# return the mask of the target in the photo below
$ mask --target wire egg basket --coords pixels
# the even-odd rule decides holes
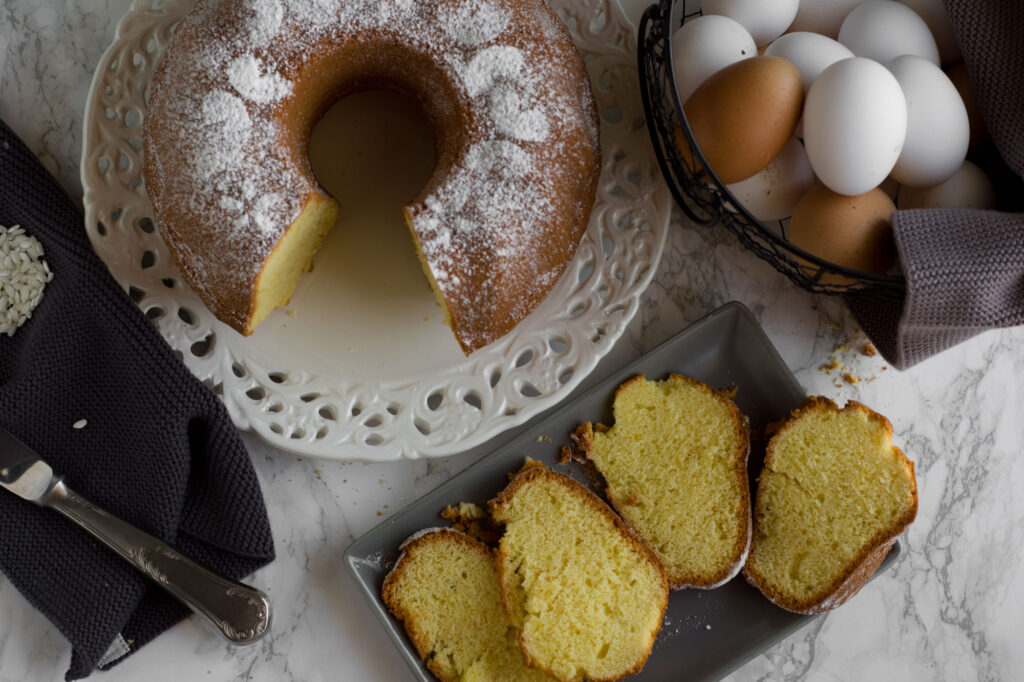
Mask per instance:
[[[696,142],[677,92],[673,67],[672,40],[673,30],[700,15],[700,11],[688,12],[685,1],[662,0],[647,9],[641,19],[638,37],[638,61],[641,93],[648,127],[659,164],[672,194],[682,211],[695,223],[709,228],[720,224],[735,234],[741,243],[801,287],[815,293],[858,295],[884,299],[901,299],[905,293],[905,279],[900,275],[883,275],[852,270],[820,258],[793,245],[785,238],[789,219],[764,223],[755,218],[735,197],[711,169]],[[680,146],[687,145],[689,154],[685,157]]]

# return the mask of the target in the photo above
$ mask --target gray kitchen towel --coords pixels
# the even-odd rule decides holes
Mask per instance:
[[[33,316],[10,337],[0,334],[0,425],[38,452],[73,489],[101,507],[165,541],[220,574],[239,579],[274,559],[274,549],[262,494],[249,457],[221,401],[189,371],[115,281],[90,247],[78,208],[10,128],[0,121],[0,225],[19,225],[41,243],[54,276]],[[187,616],[190,610],[63,516],[0,490],[0,571],[73,645],[67,679],[77,679],[117,662]],[[0,637],[18,623],[0,623]]]
[[[905,369],[986,330],[1024,325],[1024,213],[999,213],[991,211],[930,209],[898,211],[893,216],[893,232],[907,284],[907,294],[902,302],[875,301],[857,297],[848,297],[848,306],[885,358],[898,368]],[[1019,0],[944,0],[994,146],[1012,180],[999,188],[1011,204],[1020,202],[1024,175],[1024,3]]]

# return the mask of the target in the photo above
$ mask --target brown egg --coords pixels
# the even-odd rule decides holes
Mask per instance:
[[[783,148],[792,135],[800,118],[804,96],[803,85],[799,71],[789,61],[773,56],[760,56],[737,62],[717,72],[697,88],[683,107],[696,140],[709,164],[723,183],[730,184],[744,180],[763,170]],[[684,157],[692,167],[696,167],[685,145],[681,145]]]
[[[839,195],[822,185],[809,192],[797,203],[788,228],[788,238],[791,243],[808,252],[833,263],[850,269],[883,275],[895,262],[896,254],[890,221],[892,213],[896,210],[895,204],[883,190],[877,188],[858,196]],[[821,280],[826,283],[850,283],[850,278],[828,273]]]

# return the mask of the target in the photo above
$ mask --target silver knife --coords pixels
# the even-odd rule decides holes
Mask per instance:
[[[207,620],[232,644],[248,644],[258,640],[268,631],[271,613],[270,601],[264,593],[254,588],[219,576],[184,556],[165,543],[104,511],[70,490],[59,477],[54,476],[51,467],[29,448],[5,430],[0,427],[0,486],[25,499],[63,514],[96,537]]]

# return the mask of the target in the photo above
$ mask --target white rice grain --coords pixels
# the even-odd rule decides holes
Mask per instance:
[[[35,238],[25,234],[23,229],[18,226],[8,228],[0,225],[0,334],[11,336],[31,316],[32,312],[41,301],[46,283],[52,280],[53,275],[43,257],[42,245]]]

